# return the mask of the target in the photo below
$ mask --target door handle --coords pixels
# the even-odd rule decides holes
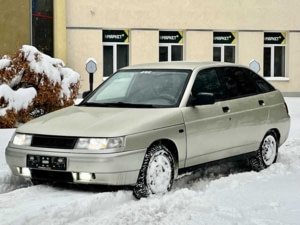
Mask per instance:
[[[259,100],[258,102],[260,106],[264,106],[265,104],[264,100]]]
[[[230,112],[230,108],[227,106],[223,107],[222,108],[223,112],[226,113]]]

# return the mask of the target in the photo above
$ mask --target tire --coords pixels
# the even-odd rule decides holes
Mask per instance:
[[[147,197],[152,194],[165,193],[171,190],[173,184],[174,176],[174,170],[175,166],[174,159],[172,155],[168,149],[163,145],[156,145],[151,147],[146,153],[140,170],[136,185],[134,187],[133,191],[133,195],[138,199],[145,197]]]
[[[276,162],[278,153],[278,140],[277,135],[273,132],[268,132],[264,137],[256,156],[252,158],[250,158],[249,162],[251,166],[254,171],[260,171],[268,167],[272,164]]]

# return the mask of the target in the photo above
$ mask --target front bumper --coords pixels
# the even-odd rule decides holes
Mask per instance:
[[[31,175],[22,173],[22,169],[27,167],[27,155],[33,155],[55,157],[67,157],[67,165],[65,171],[57,171],[52,169],[38,168],[39,169],[28,168],[32,172],[37,171],[45,174],[49,173],[56,174],[68,174],[73,178],[70,180],[66,180],[66,182],[111,185],[132,185],[136,183],[139,171],[141,167],[146,150],[147,149],[143,149],[114,153],[96,153],[81,153],[59,150],[50,150],[24,149],[13,147],[9,145],[6,149],[5,156],[6,154],[6,161],[14,175],[32,178]],[[93,177],[88,180],[82,180],[78,177],[80,173],[90,173]],[[50,180],[57,181],[55,174]],[[65,180],[58,180],[63,182]]]

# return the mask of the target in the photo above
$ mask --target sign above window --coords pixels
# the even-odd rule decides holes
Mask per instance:
[[[128,43],[129,41],[129,31],[127,30],[103,30],[102,36],[102,40],[103,42],[107,42]]]
[[[159,43],[173,43],[177,44],[175,43],[182,44],[183,42],[183,32],[181,31],[160,31],[159,34]]]
[[[236,32],[214,32],[213,37],[213,43],[216,44],[236,44]]]
[[[268,32],[264,33],[264,44],[286,44],[286,33],[284,32]]]

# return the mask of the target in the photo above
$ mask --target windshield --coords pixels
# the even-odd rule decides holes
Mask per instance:
[[[98,88],[89,98],[82,102],[82,105],[100,106],[135,107],[173,107],[178,106],[184,91],[189,75],[192,71],[184,70],[124,70],[118,72],[115,74]]]

